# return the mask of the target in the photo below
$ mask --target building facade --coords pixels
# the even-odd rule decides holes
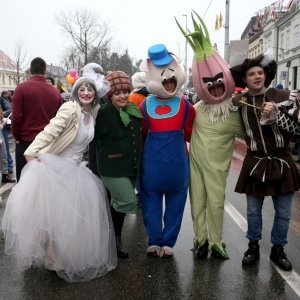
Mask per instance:
[[[12,59],[2,51],[0,49],[0,92],[4,91],[5,90],[14,90],[18,83],[24,81],[24,71],[19,67],[17,65]]]
[[[290,9],[281,19],[276,22],[276,28],[274,28],[275,34],[277,39],[275,39],[277,52],[276,58],[278,64],[276,81],[282,83],[285,88],[291,89],[300,88],[300,11],[299,6],[293,5]]]
[[[272,86],[276,86],[279,82],[286,88],[291,89],[300,88],[300,6],[300,0],[289,0],[285,1],[281,1],[281,7],[278,1],[265,8],[258,12],[256,16],[251,18],[246,27],[241,37],[241,39],[249,38],[248,58],[252,58],[262,53],[269,52],[273,55],[278,65],[276,77],[272,83]]]

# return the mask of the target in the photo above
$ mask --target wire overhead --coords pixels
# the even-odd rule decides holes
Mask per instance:
[[[206,14],[212,3],[212,0],[211,0],[203,16],[203,20],[205,18]]]

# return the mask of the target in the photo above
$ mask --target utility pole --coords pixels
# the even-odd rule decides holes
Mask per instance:
[[[226,0],[225,20],[225,32],[224,49],[224,57],[225,61],[229,64],[229,22],[230,4],[230,0]]]
[[[188,74],[187,69],[188,71],[187,64],[187,39],[185,39],[185,70],[186,78],[184,86],[184,90],[186,93],[187,87]],[[187,15],[185,14],[181,15],[184,16],[186,19],[186,23],[185,30],[187,33]]]

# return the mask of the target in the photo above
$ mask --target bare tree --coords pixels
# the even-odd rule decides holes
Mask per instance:
[[[82,60],[83,62],[82,56],[79,51],[76,47],[70,47],[66,49],[65,50],[63,56],[61,60],[61,65],[67,70],[68,70],[73,67],[78,69],[79,71],[82,66]]]
[[[21,41],[17,41],[15,44],[14,53],[14,61],[11,62],[13,69],[11,69],[8,75],[8,76],[12,81],[13,79],[14,84],[17,85],[21,82],[21,78],[23,77],[24,73],[22,69],[22,67],[26,59],[26,53],[24,52],[24,48],[22,43]]]
[[[85,65],[86,64],[94,60],[95,53],[99,53],[102,46],[107,47],[111,39],[110,35],[110,29],[107,22],[99,22],[100,18],[96,17],[96,15],[87,9],[70,11],[66,13],[62,11],[56,18],[58,23],[65,32],[72,40],[76,49],[79,51],[81,57],[81,64]]]
[[[20,71],[22,71],[22,67],[26,59],[27,54],[24,52],[24,48],[22,43],[21,41],[17,41],[15,47],[15,53],[14,51],[15,57],[16,67],[17,73],[16,78],[17,76],[16,84],[18,84],[20,83],[20,79],[21,75],[20,76]]]

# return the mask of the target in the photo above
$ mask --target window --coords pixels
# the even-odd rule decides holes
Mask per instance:
[[[272,32],[269,33],[269,34],[265,36],[264,44],[263,48],[263,52],[264,51],[272,50],[273,45],[272,40]]]
[[[284,45],[284,34],[283,31],[280,35],[280,49],[284,49],[285,48]]]
[[[286,35],[286,40],[285,51],[287,51],[291,50],[290,39],[290,30],[287,30]]]
[[[293,39],[293,47],[295,47],[300,46],[300,24],[298,24],[294,26]]]

